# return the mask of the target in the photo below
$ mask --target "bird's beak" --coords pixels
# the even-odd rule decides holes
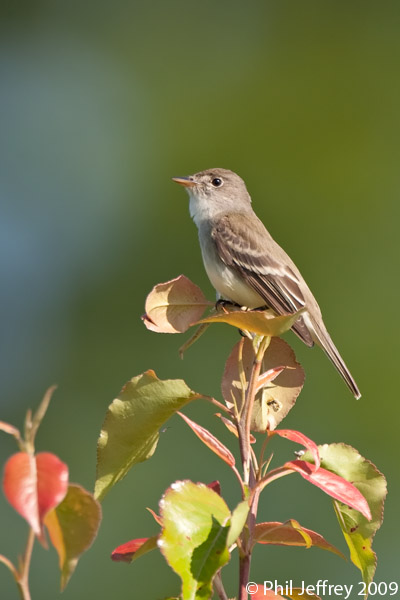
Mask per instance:
[[[173,177],[172,180],[177,183],[186,187],[192,187],[198,184],[189,177]]]

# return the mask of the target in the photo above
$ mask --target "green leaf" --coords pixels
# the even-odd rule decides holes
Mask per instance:
[[[232,513],[231,524],[227,540],[227,546],[230,547],[237,539],[240,535],[246,523],[247,518],[249,511],[249,504],[247,500],[245,500],[238,504]]]
[[[345,444],[336,443],[319,446],[320,457],[322,466],[349,481],[361,492],[368,502],[372,517],[370,522],[357,511],[338,501],[334,502],[335,510],[344,536],[349,549],[352,562],[361,571],[364,582],[368,585],[373,579],[376,568],[376,556],[372,549],[372,539],[382,523],[384,502],[387,491],[385,478],[371,462],[364,458],[353,448]],[[310,459],[308,452],[303,458]]]
[[[102,500],[111,487],[121,480],[134,465],[146,460],[152,456],[158,443],[160,427],[178,410],[191,401],[201,396],[190,389],[183,380],[159,380],[153,371],[148,371],[129,381],[124,387],[119,395],[110,405],[98,440],[97,473],[95,488],[95,498]]]
[[[222,498],[206,485],[189,481],[176,481],[166,492],[160,502],[160,512],[164,527],[159,542],[159,546],[169,565],[180,577],[182,581],[182,600],[206,600],[212,596],[212,581],[217,571],[229,561],[230,557],[227,545],[227,539],[230,527],[230,511]]]
[[[62,502],[45,516],[45,524],[49,532],[51,541],[58,554],[61,573],[61,590],[64,589],[76,567],[80,555],[90,547],[96,536],[101,520],[101,508],[99,504],[90,493],[80,486],[70,483],[67,494]]]
[[[271,312],[263,311],[249,311],[235,310],[231,312],[222,312],[205,318],[199,321],[199,323],[210,323],[223,322],[247,331],[255,333],[260,335],[273,337],[281,335],[290,329],[299,317],[303,310],[293,314],[281,316],[274,316]]]

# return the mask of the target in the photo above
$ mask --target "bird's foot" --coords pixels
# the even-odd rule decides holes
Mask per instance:
[[[226,300],[222,299],[218,299],[215,305],[216,312],[221,311],[227,313],[229,312],[228,308],[231,307],[236,309],[238,308],[242,308],[238,304],[231,301]]]

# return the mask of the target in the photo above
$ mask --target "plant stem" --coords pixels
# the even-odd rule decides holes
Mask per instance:
[[[209,396],[203,396],[201,397],[213,404],[218,408],[224,412],[228,414],[231,414],[231,411],[223,404],[214,398]]]
[[[246,553],[240,557],[239,574],[239,595],[238,600],[248,600],[247,584],[249,580],[250,569],[251,555]]]
[[[220,599],[221,600],[228,600],[228,597],[226,593],[222,582],[220,570],[216,575],[214,579],[214,587],[217,594]]]
[[[29,573],[30,565],[32,554],[33,547],[35,539],[35,534],[32,528],[30,528],[21,567],[19,577],[17,583],[20,593],[22,600],[31,600],[31,597],[29,587]]]
[[[254,362],[247,391],[245,407],[242,413],[239,426],[239,434],[243,441],[242,444],[242,454],[244,477],[244,482],[249,485],[250,481],[250,466],[251,456],[250,433],[251,420],[256,393],[257,383],[261,368],[263,358],[270,341],[270,337],[264,336],[260,342]]]
[[[270,337],[265,336],[261,340],[254,360],[246,395],[245,403],[242,408],[238,425],[239,440],[243,471],[244,483],[247,484],[251,494],[250,499],[250,509],[246,524],[247,526],[243,532],[241,538],[241,544],[242,548],[239,560],[239,595],[238,600],[247,600],[248,597],[247,586],[249,579],[251,560],[253,541],[253,536],[258,507],[259,496],[261,489],[256,488],[257,484],[255,469],[251,460],[252,456],[252,450],[250,442],[250,434],[251,421],[255,399],[257,391],[257,384],[261,369],[263,357],[270,341]]]
[[[0,555],[0,563],[4,564],[10,571],[14,577],[15,581],[18,581],[19,575],[18,571],[17,570],[13,564],[8,558],[3,555]]]

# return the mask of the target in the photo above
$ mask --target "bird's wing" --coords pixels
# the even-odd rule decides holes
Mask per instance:
[[[226,265],[238,271],[247,282],[265,301],[266,305],[272,309],[279,315],[292,314],[305,306],[305,300],[299,285],[299,278],[290,266],[290,260],[284,252],[274,241],[258,218],[244,214],[228,214],[222,216],[215,221],[211,233],[219,256]],[[304,343],[311,347],[314,343],[310,333],[301,316],[292,328]],[[272,256],[272,249],[277,257]]]

